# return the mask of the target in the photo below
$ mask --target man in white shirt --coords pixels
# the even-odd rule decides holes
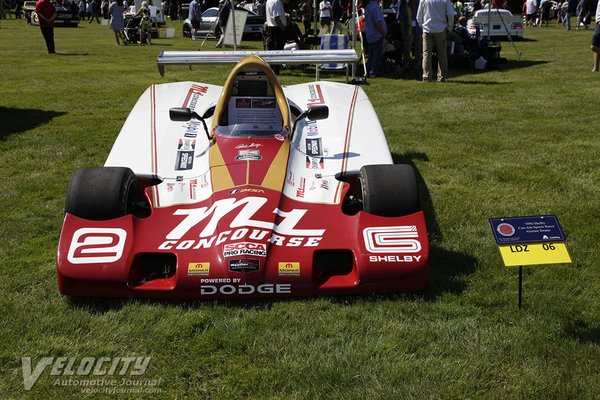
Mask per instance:
[[[331,4],[328,0],[322,0],[319,6],[319,10],[320,12],[319,16],[320,20],[320,23],[322,30],[321,34],[327,34],[330,32],[331,22],[331,13],[332,9]]]
[[[448,29],[453,26],[454,18],[454,12],[452,4],[449,0],[421,0],[417,12],[417,21],[422,28],[423,32],[423,73],[422,78],[424,82],[428,82],[432,80],[432,54],[435,49],[438,60],[438,69],[437,80],[440,82],[446,82],[448,66],[446,37]]]
[[[285,31],[287,26],[287,21],[283,5],[281,0],[267,0],[265,10],[266,25],[265,38],[265,50],[281,50],[284,48],[286,41]],[[280,66],[278,65],[272,65],[271,67],[276,74],[279,74]]]

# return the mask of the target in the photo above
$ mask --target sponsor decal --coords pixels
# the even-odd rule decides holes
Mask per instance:
[[[180,137],[178,144],[178,150],[184,151],[195,150],[196,140],[194,139],[181,139]]]
[[[305,192],[306,179],[303,177],[300,178],[300,183],[296,191],[296,196],[300,198],[304,198]]]
[[[511,224],[507,223],[502,223],[498,225],[496,229],[499,234],[505,237],[509,237],[514,235],[516,232],[515,228]]]
[[[369,227],[363,230],[363,237],[365,245],[367,251],[371,253],[417,253],[421,251],[421,244],[418,239],[419,235],[416,226],[410,226]]]
[[[213,284],[205,284],[205,281],[211,281],[207,279],[201,279],[200,294],[203,296],[218,295],[216,294],[225,295],[249,295],[257,293],[258,294],[292,294],[292,288],[291,284],[277,284],[267,283],[259,285],[247,284],[241,284],[238,282],[231,284],[221,284],[217,285]],[[233,281],[240,281],[238,279]]]
[[[313,169],[323,169],[324,167],[324,158],[322,157],[312,157],[306,156],[306,168]]]
[[[194,179],[190,180],[190,197],[193,201],[194,200],[198,197],[196,195],[197,191],[197,187],[198,183],[197,179]]]
[[[193,165],[194,155],[194,151],[178,151],[177,154],[175,170],[188,170],[192,169]]]
[[[260,150],[242,149],[238,150],[238,155],[234,158],[239,161],[242,160],[262,160],[262,156],[260,154]]]
[[[170,250],[175,249],[182,250],[208,248],[228,242],[238,240],[261,242],[265,240],[276,246],[299,247],[313,247],[318,246],[326,230],[322,229],[305,229],[297,227],[308,210],[304,209],[293,209],[289,211],[285,211],[275,208],[272,212],[277,215],[279,223],[275,225],[272,221],[253,220],[254,215],[267,203],[267,199],[262,197],[249,196],[238,199],[234,198],[227,198],[215,201],[210,207],[189,208],[177,209],[172,215],[184,217],[175,228],[168,233],[165,241],[158,246],[158,250]],[[221,231],[216,232],[222,218],[235,212],[235,214],[229,225],[230,230],[223,227]],[[184,239],[192,230],[194,231],[191,239]]]
[[[263,189],[251,188],[244,188],[242,189],[235,189],[230,191],[229,194],[246,193],[264,193],[264,191]]]
[[[323,155],[321,140],[321,138],[307,138],[306,141],[306,154],[310,156],[319,156],[319,157]]]
[[[323,179],[320,186],[322,189],[329,190],[329,184],[328,180]]]
[[[208,276],[210,272],[210,262],[193,262],[188,264],[188,275],[191,276]]]
[[[197,120],[189,120],[191,121],[187,122],[186,129],[184,133],[184,137],[189,138],[196,138],[198,134],[198,132],[201,127],[201,122]]]
[[[266,257],[267,253],[266,245],[262,243],[244,242],[239,242],[237,243],[225,244],[223,254],[224,257],[245,256],[257,256]]]
[[[208,173],[204,173],[204,174],[200,176],[200,186],[201,188],[205,188],[209,185],[208,178]]]
[[[171,183],[167,183],[166,185],[167,189],[167,192],[173,192],[175,184]]]
[[[186,99],[185,99],[183,107],[187,107],[194,111],[195,110],[198,99],[206,93],[209,87],[193,84],[189,90]]]
[[[243,149],[258,148],[263,146],[262,144],[256,143],[252,143],[250,144],[239,144],[234,148],[239,149]]]
[[[229,261],[229,272],[254,272],[260,270],[260,260],[254,259],[249,259],[243,258],[245,259],[235,259]]]
[[[67,260],[72,264],[112,263],[118,261],[123,256],[123,252],[126,240],[127,233],[124,229],[118,228],[81,228],[74,232],[68,252],[67,256]]]
[[[316,121],[310,121],[310,119],[307,123],[306,136],[317,136],[319,135],[319,131],[318,126]]]
[[[321,88],[319,84],[315,84],[317,85],[310,85],[308,86],[309,92],[309,96],[310,96],[307,102],[307,106],[310,107],[318,105],[324,104],[324,100]]]
[[[369,261],[374,263],[378,262],[399,263],[406,263],[419,262],[422,256],[413,255],[415,256],[407,255],[402,256],[400,255],[393,255],[389,256],[369,256]]]
[[[279,262],[278,265],[278,272],[280,276],[300,276],[300,263],[298,262]]]
[[[287,178],[286,179],[286,183],[291,186],[294,187],[295,185],[295,174],[290,170],[288,170]]]

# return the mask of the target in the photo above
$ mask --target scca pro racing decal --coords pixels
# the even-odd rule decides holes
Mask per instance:
[[[122,257],[127,234],[126,231],[120,228],[79,228],[73,235],[66,260],[73,264],[111,263],[117,261]]]
[[[254,272],[260,270],[260,260],[252,259],[234,259],[229,261],[229,272]]]
[[[257,256],[266,257],[267,253],[266,248],[266,244],[261,243],[243,242],[238,242],[240,243],[225,244],[223,254],[224,257],[245,256]]]
[[[371,253],[384,253],[387,255],[375,256],[369,256],[369,262],[396,262],[394,263],[420,261],[421,255],[404,255],[407,253],[417,253],[421,251],[422,247],[418,239],[419,235],[416,226],[411,226],[370,227],[363,230],[363,237],[366,250]]]

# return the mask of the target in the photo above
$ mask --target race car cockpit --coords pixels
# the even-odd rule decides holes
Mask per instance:
[[[285,136],[289,133],[290,119],[289,105],[277,78],[267,63],[262,59],[256,56],[248,56],[239,62],[232,70],[224,85],[223,90],[216,106],[213,118],[212,135],[220,135],[242,137],[280,135]]]

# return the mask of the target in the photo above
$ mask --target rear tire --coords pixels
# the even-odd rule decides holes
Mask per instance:
[[[397,165],[368,165],[361,168],[359,175],[357,194],[363,205],[363,211],[379,216],[392,217],[397,217],[411,214],[420,210],[420,204],[419,200],[417,178],[415,170],[411,165],[405,164]]]
[[[139,196],[135,176],[131,169],[122,167],[102,167],[100,168],[85,168],[77,170],[73,175],[68,187],[65,208],[65,212],[81,218],[92,220],[106,220],[121,217],[134,212],[135,204]]]

